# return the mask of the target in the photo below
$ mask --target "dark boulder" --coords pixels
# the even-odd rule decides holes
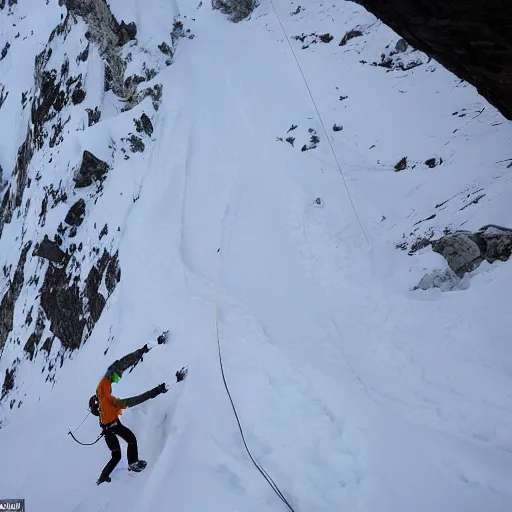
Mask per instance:
[[[455,274],[461,276],[465,273],[473,270],[482,262],[482,255],[479,246],[471,239],[467,233],[457,233],[445,236],[438,240],[432,242],[432,250],[442,255],[446,260],[449,266]]]
[[[149,136],[151,136],[153,132],[153,126],[151,121],[148,116],[144,113],[143,113],[140,119],[142,126],[143,131]]]
[[[86,96],[86,94],[84,90],[80,88],[78,88],[73,91],[72,96],[72,104],[77,105],[83,102]]]
[[[46,234],[43,240],[35,249],[33,255],[43,258],[56,263],[62,263],[66,261],[67,257],[66,253],[60,249],[58,245],[55,241],[51,241]]]
[[[85,203],[84,199],[79,199],[70,209],[67,214],[65,218],[65,222],[69,225],[74,226],[80,226],[84,220],[85,214]]]
[[[78,173],[74,179],[75,183],[75,188],[81,188],[86,187],[92,184],[93,180],[98,181],[102,181],[109,170],[109,166],[103,161],[99,159],[87,150],[83,154],[82,163]]]
[[[118,27],[117,33],[119,40],[118,45],[122,46],[131,40],[135,40],[137,33],[137,28],[135,23],[133,22],[127,24],[122,20]]]

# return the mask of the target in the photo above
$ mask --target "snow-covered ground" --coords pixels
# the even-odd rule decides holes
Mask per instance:
[[[33,158],[28,175],[43,177],[24,192],[33,200],[26,213],[6,224],[0,243],[0,263],[11,265],[11,280],[24,242],[52,235],[71,204],[83,196],[89,211],[79,234],[89,254],[104,223],[110,226],[104,243],[110,252],[118,250],[121,279],[87,341],[45,382],[47,357],[40,350],[32,362],[23,354],[26,312],[38,298],[36,285],[24,285],[14,316],[14,329],[0,359],[0,376],[19,358],[15,388],[0,405],[0,498],[26,498],[27,510],[112,511],[261,512],[287,510],[247,457],[222,379],[217,351],[216,310],[226,376],[251,452],[277,484],[296,512],[506,512],[512,508],[512,406],[511,402],[512,354],[509,345],[511,263],[483,264],[454,292],[412,290],[426,272],[448,267],[444,259],[427,248],[407,254],[418,236],[441,236],[444,229],[475,229],[490,223],[510,226],[510,152],[511,125],[470,86],[411,48],[391,56],[397,62],[421,64],[406,71],[372,64],[394,50],[399,37],[356,3],[309,0],[304,6],[287,0],[262,1],[249,20],[234,25],[206,2],[143,0],[111,0],[116,19],[135,22],[139,31],[131,67],[150,61],[159,73],[138,89],[161,82],[164,94],[156,111],[149,97],[125,113],[112,92],[104,93],[102,59],[93,44],[88,62],[70,61],[85,78],[86,102],[69,109],[68,134],[57,148],[43,147]],[[91,447],[78,446],[68,434],[87,415],[87,402],[110,362],[170,328],[170,343],[155,349],[113,389],[116,396],[128,396],[174,379],[174,371],[187,364],[189,377],[168,393],[124,413],[120,419],[138,435],[140,457],[148,461],[148,468],[138,475],[116,470],[111,484],[94,485],[110,454],[103,440]],[[32,38],[15,38],[0,66],[0,82],[11,92],[0,112],[0,164],[8,181],[25,134],[30,112],[21,110],[20,94],[33,86],[33,58],[44,48],[65,7],[29,0],[0,13],[0,37],[34,29]],[[85,148],[112,164],[100,197],[72,187],[72,174]],[[144,111],[151,118],[155,131],[145,139],[146,151],[125,158],[117,148]],[[43,228],[38,222],[43,187],[62,180],[69,202],[49,211]],[[181,39],[171,66],[164,67],[157,45],[168,39],[176,16],[194,37]],[[51,59],[84,50],[86,26],[80,21]],[[97,420],[91,415],[74,435],[87,443],[99,435]],[[101,104],[101,121],[88,128],[86,109]],[[29,251],[24,275],[33,275],[42,263]],[[339,46],[344,34],[358,27],[362,34]],[[395,173],[394,165],[407,156],[407,169]],[[316,134],[320,139],[315,148],[300,151]],[[10,277],[0,274],[0,292],[8,286]],[[61,353],[55,340],[51,358]],[[23,405],[8,407],[13,396]],[[423,162],[436,158],[433,169]],[[329,33],[330,43],[317,37]]]

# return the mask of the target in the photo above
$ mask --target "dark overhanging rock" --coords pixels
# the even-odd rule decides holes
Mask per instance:
[[[463,2],[456,0],[361,0],[357,1],[378,17],[404,38],[408,43],[439,61],[444,66],[462,79],[474,85],[480,94],[501,111],[505,117],[512,120],[512,37],[512,3],[501,0],[488,0],[484,2],[474,0]]]

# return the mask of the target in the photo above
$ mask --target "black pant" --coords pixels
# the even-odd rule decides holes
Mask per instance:
[[[111,459],[104,468],[99,479],[104,479],[110,475],[121,459],[121,453],[120,444],[117,436],[121,437],[128,444],[127,449],[127,453],[128,463],[131,464],[138,461],[138,449],[136,437],[130,429],[125,426],[118,420],[110,424],[103,427],[104,433],[104,438],[107,445],[110,449],[112,453]]]

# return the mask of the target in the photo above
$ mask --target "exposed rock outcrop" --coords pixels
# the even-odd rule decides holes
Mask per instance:
[[[120,272],[117,252],[112,256],[105,250],[101,258],[91,269],[85,281],[85,288],[81,291],[79,275],[68,274],[67,267],[60,266],[50,263],[48,267],[40,293],[41,297],[41,306],[46,316],[50,321],[50,330],[61,342],[66,349],[73,350],[78,349],[83,341],[89,336],[100,317],[108,298],[112,294],[120,279]],[[100,291],[104,282],[107,293]]]
[[[65,222],[69,225],[74,226],[80,226],[85,218],[85,203],[84,199],[79,199],[70,209],[67,214],[65,218]]]
[[[213,9],[218,9],[225,14],[228,15],[230,20],[236,23],[241,21],[249,16],[260,3],[256,0],[212,0],[212,5]]]
[[[105,63],[105,75],[106,79],[105,88],[110,89],[117,95],[123,98],[129,97],[134,91],[127,91],[124,82],[124,75],[126,68],[126,63],[120,55],[119,49],[129,41],[136,38],[137,30],[135,23],[124,24],[123,20],[120,24],[114,16],[105,0],[61,0],[71,15],[81,17],[89,27],[86,35],[90,41],[96,44]]]
[[[473,0],[463,2],[455,0],[361,0],[357,3],[362,4],[404,38],[410,44],[434,58],[461,78],[475,85],[481,95],[501,111],[508,119],[512,119],[512,41],[510,35],[512,31],[512,4],[498,0],[489,0],[485,2]]]
[[[48,237],[48,235],[45,235],[44,239],[37,245],[33,255],[46,259],[55,263],[63,263],[66,261],[67,257],[66,253],[60,249],[58,245],[55,241],[51,241]]]
[[[22,289],[24,281],[24,268],[28,252],[32,244],[29,241],[24,247],[21,253],[16,270],[9,287],[8,288],[0,303],[0,358],[8,337],[13,328],[14,311],[14,307]]]
[[[485,260],[492,263],[498,260],[505,261],[509,259],[512,252],[512,230],[500,226],[488,225],[475,232],[459,231],[449,235],[444,236],[439,239],[432,242],[432,249],[443,256],[447,261],[450,268],[456,275],[461,276],[476,269],[484,259]]]
[[[33,360],[35,354],[38,346],[40,342],[44,331],[45,325],[45,318],[44,311],[40,308],[34,332],[30,335],[24,347],[24,351],[27,353],[30,360]]]
[[[81,188],[86,187],[92,184],[93,180],[101,182],[109,170],[109,166],[103,161],[99,159],[87,150],[82,153],[83,154],[81,166],[77,174],[74,179],[76,188]]]

